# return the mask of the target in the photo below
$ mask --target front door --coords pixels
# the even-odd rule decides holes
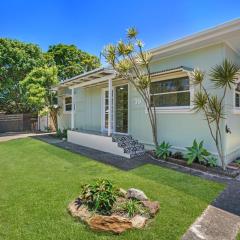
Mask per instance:
[[[128,133],[128,85],[121,85],[123,86],[119,86],[115,87],[115,110],[114,118],[115,120],[115,132],[122,133]]]

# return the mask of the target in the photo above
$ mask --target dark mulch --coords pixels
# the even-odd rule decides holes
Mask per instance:
[[[195,162],[190,165],[188,165],[186,160],[173,158],[174,157],[168,157],[166,161],[190,168],[206,172],[214,174],[221,175],[233,178],[237,177],[240,173],[240,169],[234,169],[228,168],[224,171],[221,167],[214,167],[206,166],[202,164],[196,163]],[[149,151],[148,154],[150,154],[152,157],[157,159],[154,154],[153,151]]]

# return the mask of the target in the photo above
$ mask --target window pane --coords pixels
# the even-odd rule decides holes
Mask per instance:
[[[72,97],[66,97],[65,100],[65,104],[71,104],[72,102]]]
[[[186,78],[180,78],[168,80],[160,81],[151,83],[150,90],[151,94],[162,93],[171,92],[180,91],[189,90],[189,79],[185,77]]]
[[[154,101],[156,107],[164,107],[181,106],[190,106],[190,92],[185,92],[181,93],[177,93],[160,95],[151,96],[151,100],[152,102]]]
[[[72,105],[71,104],[67,104],[66,106],[65,104],[65,111],[71,111],[72,109]]]
[[[240,107],[240,94],[236,93],[235,98],[235,107]]]

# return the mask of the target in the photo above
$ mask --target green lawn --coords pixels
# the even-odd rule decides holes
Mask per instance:
[[[53,240],[114,239],[142,239],[146,240],[157,239],[171,240],[180,238],[188,228],[214,198],[223,190],[224,186],[213,182],[202,180],[202,179],[151,165],[146,165],[129,172],[122,171],[86,158],[33,139],[23,139],[0,143],[0,239],[9,240],[45,240],[49,239]],[[149,197],[160,202],[160,211],[155,220],[143,230],[131,230],[119,236],[105,233],[94,233],[83,224],[75,221],[70,217],[66,210],[67,204],[78,195],[81,184],[90,182],[99,177],[111,179],[117,186],[125,188],[133,187],[142,189]]]

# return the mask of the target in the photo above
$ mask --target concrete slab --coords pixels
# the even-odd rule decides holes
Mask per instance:
[[[49,133],[36,133],[20,132],[9,132],[5,133],[0,133],[0,142],[10,141],[11,140],[24,138],[37,136],[44,135],[49,135]]]
[[[240,230],[240,217],[234,214],[225,211],[210,205],[198,219],[194,223],[183,236],[181,240],[235,240],[239,230]]]

